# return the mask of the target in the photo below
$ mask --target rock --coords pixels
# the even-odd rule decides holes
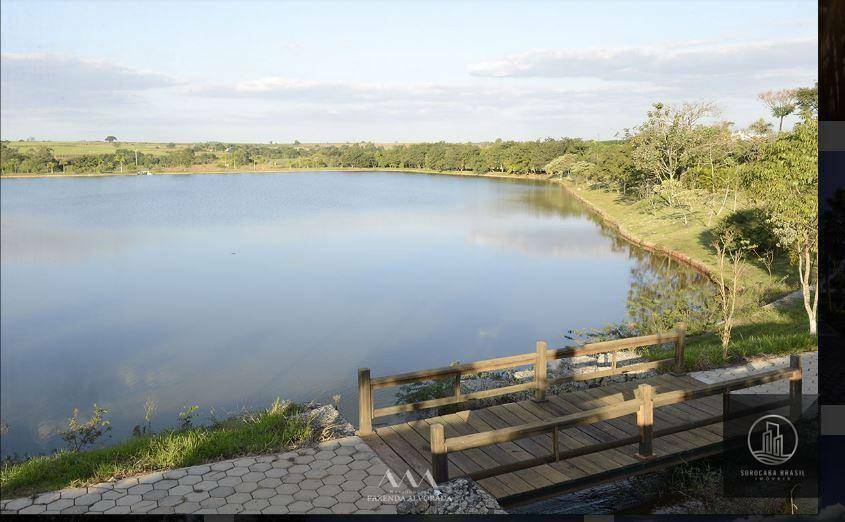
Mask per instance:
[[[312,427],[317,435],[317,439],[324,440],[355,435],[355,428],[344,418],[340,414],[336,408],[332,405],[327,405],[311,404],[301,415]]]
[[[513,373],[514,379],[522,381],[523,380],[528,380],[533,379],[534,375],[534,370],[524,370],[522,371],[517,371]]]
[[[416,492],[413,499],[403,500],[398,503],[396,507],[398,514],[507,514],[493,497],[470,479],[460,478],[440,485],[435,489],[430,489]]]

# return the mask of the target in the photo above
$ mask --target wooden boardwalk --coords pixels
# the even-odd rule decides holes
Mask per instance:
[[[580,489],[718,453],[723,446],[723,419],[754,414],[764,409],[726,412],[730,391],[783,379],[790,380],[790,399],[766,406],[765,411],[776,411],[771,406],[784,407],[783,415],[800,415],[801,359],[794,357],[789,368],[716,384],[705,384],[687,375],[665,373],[647,378],[558,394],[548,393],[544,364],[551,357],[616,350],[621,347],[656,341],[653,337],[642,337],[550,351],[543,342],[538,344],[533,398],[418,420],[373,427],[372,417],[463,402],[470,394],[462,395],[458,386],[460,375],[481,367],[524,364],[524,355],[369,380],[368,369],[360,370],[362,420],[359,435],[399,477],[408,472],[419,482],[428,472],[438,482],[460,477],[470,477],[505,506]],[[453,397],[379,409],[372,409],[372,389],[428,378],[448,376],[450,370],[457,375]],[[679,362],[683,354],[683,332],[676,343]],[[604,375],[626,371],[615,365],[615,356],[612,370],[595,373]]]
[[[634,398],[636,386],[630,382],[623,384],[616,384],[558,395],[550,394],[546,402],[522,401],[376,428],[374,434],[362,437],[370,446],[400,477],[408,468],[418,478],[431,469],[430,426],[437,423],[444,425],[447,438],[477,433],[563,416]],[[654,458],[650,463],[637,458],[637,443],[536,466],[478,480],[478,484],[503,503],[529,495],[542,495],[543,491],[558,493],[601,483],[600,475],[629,474],[650,464],[649,469],[671,457],[699,453],[704,454],[722,441],[722,423],[711,425],[654,439]],[[449,477],[455,478],[509,463],[544,457],[552,453],[552,436],[546,434],[448,454]],[[636,416],[632,414],[623,417],[560,430],[558,440],[560,452],[637,435]],[[655,424],[661,427],[675,427],[722,414],[722,396],[711,396],[655,409]],[[660,393],[697,387],[703,384],[688,376],[663,375],[644,380]]]

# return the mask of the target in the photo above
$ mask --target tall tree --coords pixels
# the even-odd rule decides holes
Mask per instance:
[[[656,102],[647,115],[646,121],[636,128],[631,140],[633,148],[633,160],[635,167],[652,175],[657,183],[667,185],[670,205],[673,204],[674,185],[679,181],[682,174],[693,165],[696,151],[706,137],[699,131],[703,120],[716,114],[716,107],[709,103],[687,103],[677,106],[671,106]]]
[[[808,317],[810,334],[817,334],[818,280],[818,153],[817,143],[818,121],[815,117],[810,117],[795,126],[792,132],[784,134],[770,144],[758,180],[755,192],[766,210],[774,233],[777,237],[780,245],[789,252],[792,260],[797,265],[805,309]]]
[[[778,91],[767,91],[759,94],[758,97],[768,107],[775,118],[779,118],[779,132],[782,132],[783,122],[784,118],[795,112],[797,106],[796,93],[796,89],[785,89]]]

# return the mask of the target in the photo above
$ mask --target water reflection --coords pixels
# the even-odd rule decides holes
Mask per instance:
[[[190,402],[222,412],[266,405],[275,398],[328,401],[339,392],[343,413],[356,423],[355,368],[370,367],[379,375],[532,351],[536,339],[561,340],[561,333],[573,328],[598,327],[625,319],[633,293],[636,303],[660,297],[648,285],[698,284],[690,272],[619,241],[559,187],[528,182],[387,173],[322,173],[269,176],[239,175],[0,181],[2,240],[0,304],[0,403],[7,432],[0,440],[1,454],[48,451],[58,445],[55,433],[76,406],[85,413],[94,402],[111,409],[115,438],[127,436],[142,417],[148,397],[160,404],[153,428],[174,425],[179,408]]]

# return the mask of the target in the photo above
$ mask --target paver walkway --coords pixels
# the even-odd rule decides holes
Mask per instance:
[[[691,372],[689,375],[706,384],[711,384],[731,379],[738,378],[779,368],[785,368],[789,366],[789,355],[780,357],[763,358],[752,361],[744,365],[696,372]],[[801,353],[801,358],[803,370],[802,391],[804,395],[818,395],[818,351]],[[749,388],[736,391],[732,393],[788,394],[788,381],[781,380]]]
[[[387,466],[360,438],[353,436],[322,443],[314,448],[306,448],[279,454],[235,459],[129,478],[85,488],[72,488],[40,494],[34,497],[0,501],[1,514],[71,514],[94,513],[117,514],[143,513],[158,514],[232,514],[236,513],[299,514],[395,513],[396,493],[384,478]]]

